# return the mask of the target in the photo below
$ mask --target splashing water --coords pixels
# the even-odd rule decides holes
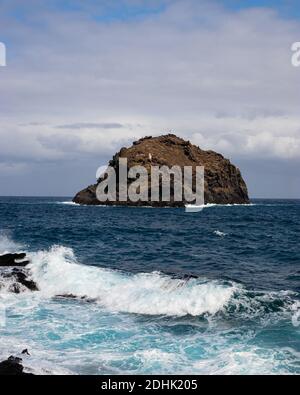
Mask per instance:
[[[31,355],[22,357],[27,371],[46,374],[56,373],[69,374],[151,374],[155,373],[242,374],[300,374],[299,303],[299,278],[297,233],[299,213],[297,203],[259,202],[252,206],[225,206],[202,211],[199,216],[187,216],[180,210],[156,210],[107,208],[103,210],[57,203],[57,199],[43,199],[18,200],[15,206],[10,202],[0,214],[1,226],[9,230],[12,212],[20,209],[18,226],[10,233],[1,233],[0,244],[3,251],[16,252],[25,248],[31,263],[29,267],[32,279],[39,285],[39,292],[11,293],[8,280],[0,268],[0,306],[3,306],[5,325],[0,327],[0,360],[19,353],[27,347]],[[213,233],[221,225],[226,237]]]

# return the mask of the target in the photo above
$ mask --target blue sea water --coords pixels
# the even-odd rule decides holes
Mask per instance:
[[[250,206],[208,206],[198,213],[187,213],[182,209],[119,208],[115,207],[91,207],[72,205],[69,198],[18,198],[2,197],[0,201],[0,253],[25,250],[31,259],[30,270],[39,287],[39,292],[9,293],[8,280],[0,276],[0,313],[3,317],[0,321],[0,357],[4,358],[27,347],[32,355],[22,357],[27,370],[38,373],[93,374],[283,374],[300,374],[300,250],[299,241],[300,219],[300,200],[254,200]],[[66,293],[77,298],[62,298]]]

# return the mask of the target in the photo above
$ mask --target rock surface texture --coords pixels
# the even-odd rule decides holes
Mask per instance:
[[[109,163],[115,169],[117,176],[117,183],[119,172],[119,158],[127,158],[128,164],[128,169],[137,165],[146,167],[149,175],[149,189],[151,179],[150,172],[151,166],[167,166],[170,168],[175,165],[180,167],[191,166],[196,170],[196,166],[204,166],[205,170],[205,190],[204,197],[205,203],[226,204],[248,204],[249,202],[247,187],[242,177],[240,170],[220,154],[213,151],[205,151],[194,145],[172,134],[156,137],[145,137],[133,143],[131,147],[127,148],[123,148],[115,155]],[[162,207],[167,206],[182,207],[188,202],[182,201],[183,202],[174,201],[174,196],[171,189],[171,198],[169,203],[161,200],[154,202],[150,200],[133,202],[129,200],[122,202],[118,200],[118,183],[117,186],[117,196],[116,201],[112,201],[100,202],[96,196],[96,189],[98,184],[94,184],[76,194],[73,200],[76,203],[86,205],[104,205],[153,206]],[[128,179],[128,185],[134,181],[134,179]],[[100,178],[98,183],[104,179]]]
[[[27,260],[23,260],[26,258],[26,254],[24,253],[9,253],[0,256],[0,266],[3,267],[15,266],[22,267],[26,266],[30,262]]]
[[[11,356],[6,360],[0,363],[0,375],[31,375],[31,373],[26,373],[24,372],[24,368],[22,365],[22,359],[17,357]]]

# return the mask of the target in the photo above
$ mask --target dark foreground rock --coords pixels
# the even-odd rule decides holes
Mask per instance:
[[[134,142],[132,146],[128,148],[122,148],[113,158],[108,164],[115,169],[118,181],[119,177],[119,158],[127,158],[128,164],[128,168],[139,165],[145,167],[148,172],[148,189],[150,189],[151,181],[151,177],[150,173],[151,165],[156,166],[167,166],[170,168],[175,165],[182,167],[191,165],[195,171],[196,166],[205,166],[205,203],[226,204],[248,204],[249,202],[247,187],[238,168],[220,154],[213,151],[205,151],[194,145],[172,134],[156,137],[146,137]],[[174,201],[174,193],[171,189],[171,198],[169,203],[161,200],[157,202],[145,201],[130,202],[130,201],[122,202],[118,200],[118,183],[117,186],[117,196],[116,201],[112,201],[100,202],[96,196],[96,189],[98,184],[94,184],[79,192],[72,200],[76,203],[86,205],[115,205],[138,206],[155,206],[162,207],[166,206],[183,207],[187,202],[180,202]],[[128,178],[128,186],[135,180]],[[104,179],[99,178],[98,183]]]
[[[12,275],[16,281],[17,284],[21,284],[22,285],[28,289],[32,291],[38,291],[38,288],[35,282],[29,278],[29,272],[26,271],[26,272],[16,269],[15,268],[12,272]],[[15,292],[18,293],[20,292],[20,288],[18,287],[16,287]]]
[[[26,290],[34,291],[38,291],[37,285],[30,277],[30,271],[25,268],[17,268],[5,268],[0,271],[0,282],[0,288],[4,286],[7,282],[8,286],[8,291],[14,293],[20,293]]]
[[[6,360],[0,363],[0,375],[33,375],[30,373],[26,373],[24,372],[24,368],[22,364],[22,359],[17,357],[11,356]]]
[[[33,291],[37,291],[38,288],[34,281],[30,279],[30,274],[29,270],[25,267],[30,263],[29,260],[26,260],[26,253],[12,253],[8,254],[2,255],[1,254],[0,259],[1,278],[12,280],[9,287],[10,292],[18,293],[23,292],[24,288]],[[1,281],[0,286],[1,288]]]
[[[20,267],[24,267],[29,264],[29,261],[28,260],[24,260],[26,257],[26,253],[10,253],[8,254],[0,255],[0,267],[6,267],[13,266]]]

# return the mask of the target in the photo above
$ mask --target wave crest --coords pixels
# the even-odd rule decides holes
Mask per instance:
[[[50,297],[57,295],[70,294],[80,297],[87,297],[95,300],[104,307],[114,311],[143,314],[156,315],[182,316],[187,315],[198,316],[206,313],[214,314],[221,310],[229,301],[236,290],[235,285],[223,285],[216,281],[210,281],[195,279],[186,280],[176,279],[157,272],[131,275],[122,272],[78,264],[72,249],[54,245],[49,251],[41,251],[32,255],[32,262],[30,266],[33,280],[37,283],[43,295]]]
[[[73,295],[79,298],[85,297],[94,300],[103,307],[111,311],[151,315],[182,316],[188,315],[195,316],[208,315],[213,316],[219,314],[224,315],[229,318],[233,316],[245,319],[264,318],[270,314],[282,315],[288,313],[294,325],[298,325],[299,303],[294,299],[295,294],[289,291],[273,292],[260,292],[247,290],[240,285],[233,282],[225,282],[197,278],[185,279],[177,279],[159,272],[130,274],[119,271],[84,265],[78,263],[72,249],[60,246],[55,246],[47,251],[40,251],[31,255],[32,262],[29,266],[31,270],[33,279],[37,284],[43,296],[52,297],[59,295]]]

